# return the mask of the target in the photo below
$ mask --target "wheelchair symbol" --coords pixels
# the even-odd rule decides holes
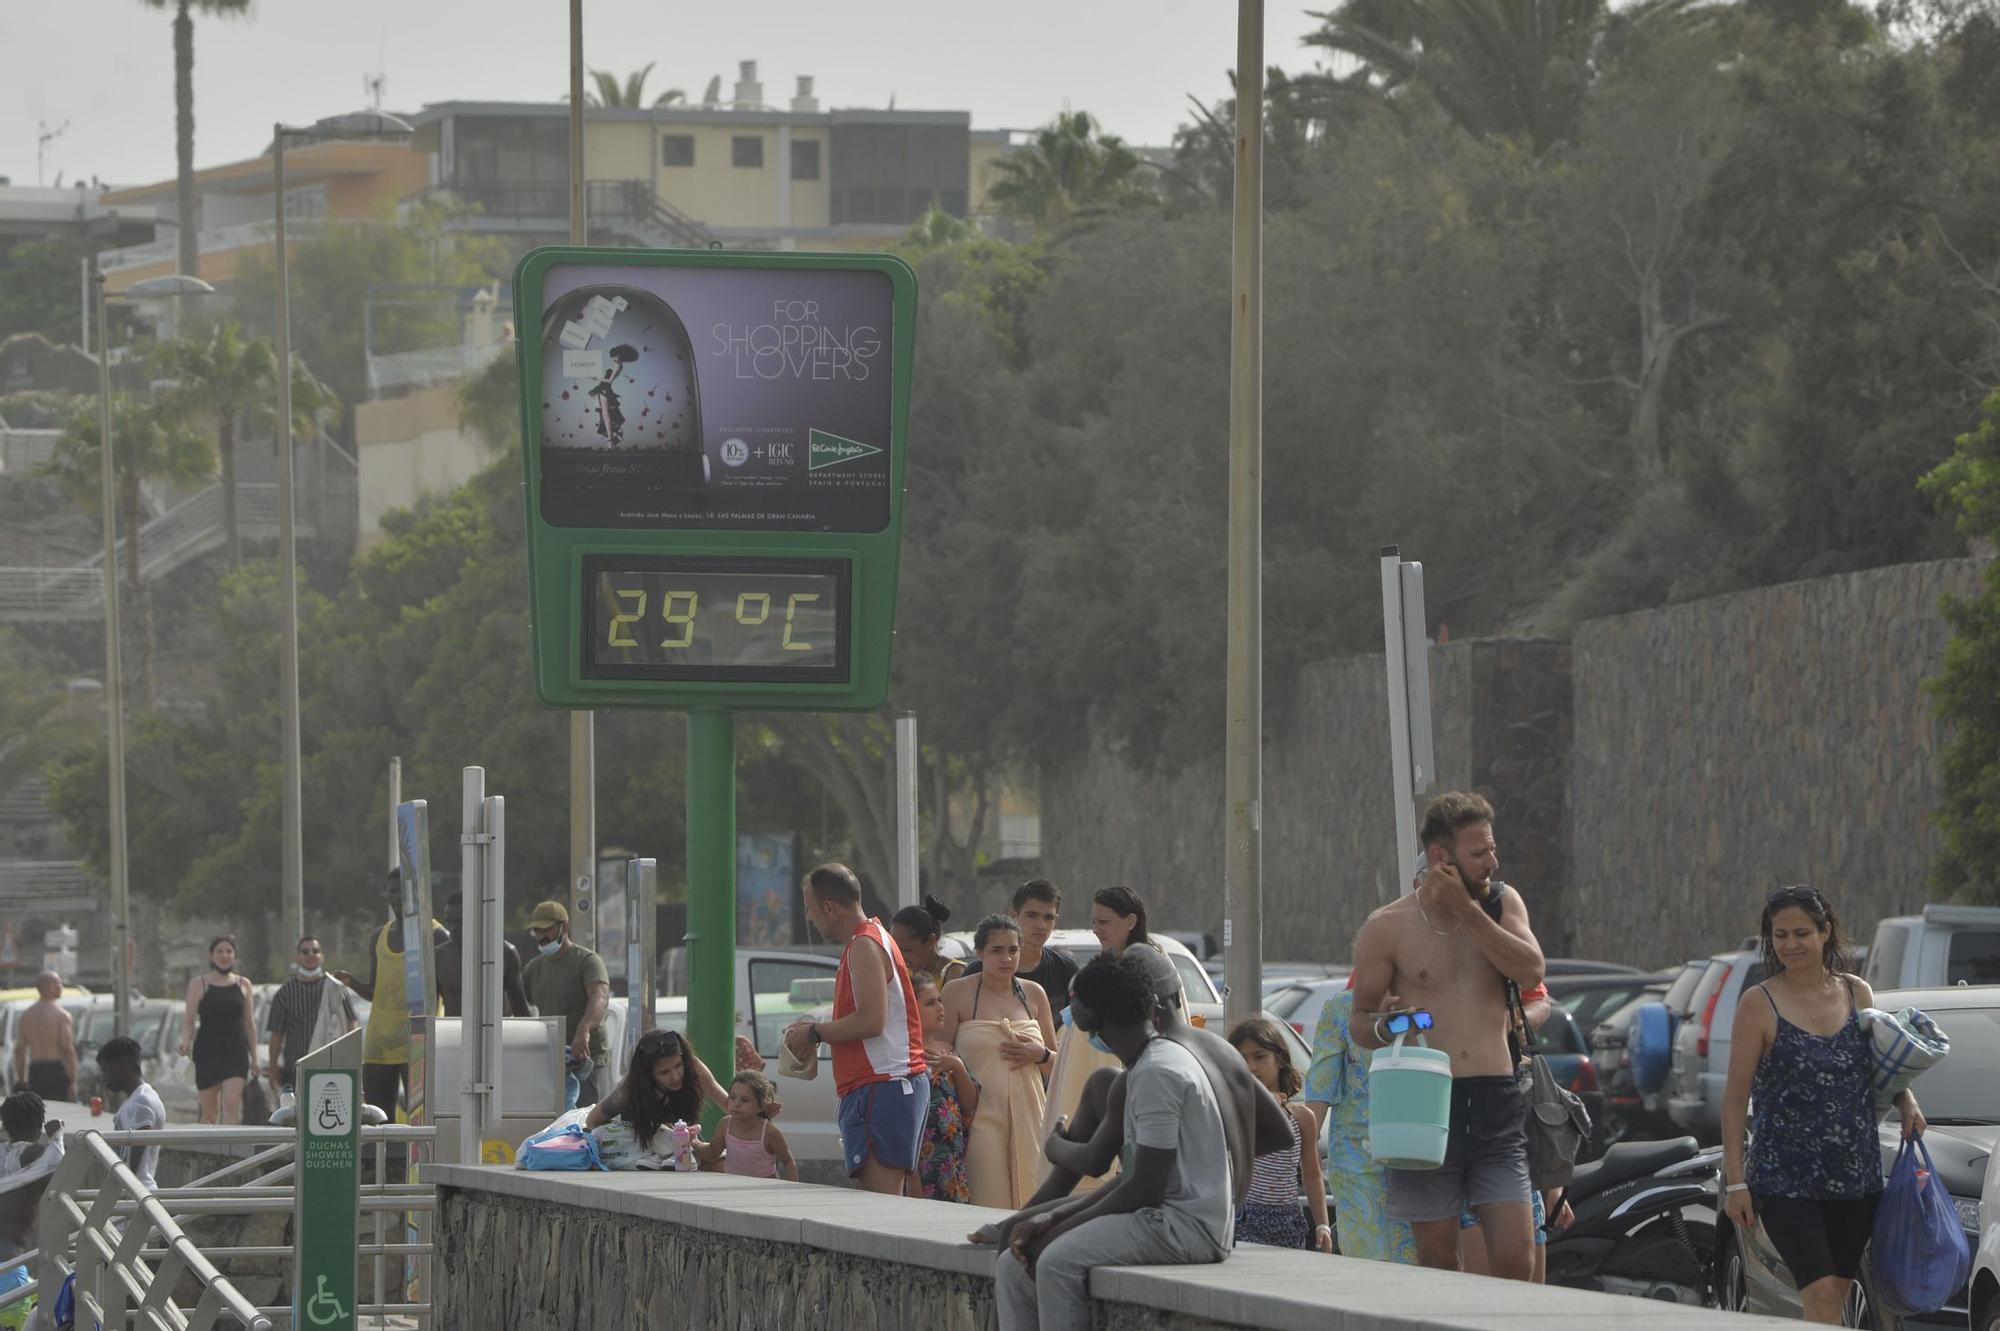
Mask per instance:
[[[339,1106],[329,1098],[321,1102],[318,1118],[321,1127],[329,1131],[338,1131],[344,1127],[344,1117]]]
[[[317,1279],[316,1293],[306,1302],[305,1313],[308,1321],[317,1326],[331,1325],[347,1316],[347,1311],[326,1288],[327,1277],[321,1274]]]

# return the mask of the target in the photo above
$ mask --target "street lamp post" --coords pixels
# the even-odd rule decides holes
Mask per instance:
[[[111,422],[110,340],[104,275],[100,270],[94,277],[95,314],[99,337],[98,374],[101,510],[104,546],[103,584],[105,601],[107,748],[109,797],[109,868],[113,941],[114,1035],[130,1034],[130,916],[124,761],[120,615],[117,584],[115,476]],[[126,299],[148,299],[213,293],[213,286],[197,277],[176,274],[137,282],[123,294]]]
[[[299,711],[294,471],[292,427],[292,365],[289,335],[289,269],[286,231],[284,154],[287,140],[406,139],[414,130],[402,119],[376,110],[328,117],[303,128],[274,124],[273,139],[279,423],[279,537],[283,607],[281,630],[281,734],[283,770],[281,796],[281,881],[293,939],[306,933],[303,893],[301,737]]]

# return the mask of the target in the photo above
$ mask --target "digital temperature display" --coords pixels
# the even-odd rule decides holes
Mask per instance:
[[[591,556],[583,560],[583,677],[601,679],[773,682],[843,684],[849,680],[850,587],[848,562],[839,560],[696,557],[683,558]]]

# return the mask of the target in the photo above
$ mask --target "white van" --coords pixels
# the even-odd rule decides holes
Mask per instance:
[[[2000,984],[2000,907],[1928,904],[1919,915],[1887,918],[1879,921],[1867,958],[1865,978],[1874,990]]]

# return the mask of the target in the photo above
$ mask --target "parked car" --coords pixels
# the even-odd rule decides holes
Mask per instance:
[[[1929,1126],[1924,1139],[1938,1178],[1950,1193],[1971,1241],[1980,1242],[1981,1192],[2000,1130],[2000,989],[1957,987],[1877,992],[1876,1006],[1888,1011],[1913,1006],[1926,1011],[1951,1040],[1951,1055],[1923,1074],[1915,1086]],[[1737,1232],[1724,1216],[1719,1222],[1717,1246],[1717,1292],[1723,1308],[1799,1318],[1802,1307],[1794,1282],[1760,1226],[1748,1234]],[[1961,1331],[1968,1326],[1970,1289],[1962,1291],[1934,1315],[1899,1317],[1882,1307],[1876,1294],[1870,1257],[1865,1258],[1845,1315],[1845,1326],[1887,1331],[1911,1331],[1933,1328]],[[1879,1129],[1884,1176],[1898,1152],[1901,1138],[1899,1119],[1891,1113]],[[1972,1324],[1989,1331],[1994,1314],[1991,1292],[1982,1308],[1988,1322]]]
[[[1690,998],[1686,1015],[1676,1028],[1667,1085],[1667,1109],[1672,1122],[1707,1145],[1720,1140],[1722,1093],[1726,1080],[1737,1002],[1767,975],[1761,949],[1722,953],[1712,956]]]
[[[1550,977],[1573,975],[1614,974],[1641,974],[1639,968],[1622,964],[1589,959],[1567,958],[1545,958],[1544,965],[1545,976]]]
[[[1552,1000],[1570,1013],[1584,1033],[1594,1032],[1599,1023],[1637,996],[1657,986],[1664,993],[1664,987],[1674,976],[1674,972],[1637,973],[1610,972],[1606,973],[1582,973],[1554,976],[1546,980]]]
[[[1348,978],[1344,976],[1291,983],[1267,992],[1264,1003],[1264,1011],[1287,1025],[1310,1045],[1323,1007],[1329,999],[1347,990]]]
[[[1631,1001],[1591,1033],[1592,1048],[1607,1095],[1607,1141],[1680,1136],[1668,1113],[1664,1085],[1641,1086],[1632,1059],[1632,1042],[1641,1009],[1655,1002],[1665,1011],[1670,1026],[1682,1017],[1709,962],[1705,957],[1686,962],[1655,998],[1651,993]]]
[[[1927,904],[1920,915],[1887,918],[1878,922],[1863,975],[1874,990],[1935,986],[2000,984],[2000,907],[1985,907]]]
[[[1969,1285],[1970,1331],[2000,1331],[2000,1149],[1990,1153],[1982,1190],[1979,1215],[1981,1228],[1974,1257],[1974,1270]]]
[[[1592,1121],[1591,1139],[1580,1159],[1592,1159],[1603,1152],[1605,1141],[1606,1097],[1586,1039],[1572,1015],[1557,1005],[1537,1031],[1529,1052],[1545,1057],[1556,1082],[1581,1098]]]

